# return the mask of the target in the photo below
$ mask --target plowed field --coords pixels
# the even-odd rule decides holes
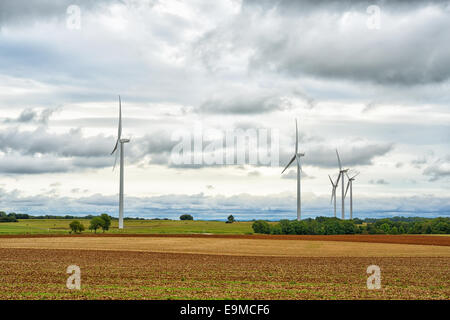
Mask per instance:
[[[331,241],[290,238],[286,240],[264,238],[198,236],[194,237],[114,237],[99,236],[87,237],[0,238],[0,299],[446,299],[450,299],[450,247],[444,244],[447,237],[423,237],[444,239],[436,245],[362,242],[335,240]],[[81,268],[81,290],[70,290],[66,288],[66,267],[75,264]],[[368,290],[366,269],[369,265],[378,265],[381,270],[381,290]]]
[[[259,257],[161,253],[123,251],[8,249],[0,249],[0,299],[446,299],[450,298],[449,280],[450,260],[446,258],[435,258],[354,257],[350,258],[334,257]],[[382,288],[378,290],[368,290],[366,286],[366,267],[372,264],[380,265],[382,278]],[[68,276],[65,272],[67,265],[76,264],[81,267],[81,290],[68,290],[65,285]]]

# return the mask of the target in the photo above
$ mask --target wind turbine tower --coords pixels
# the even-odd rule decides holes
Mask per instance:
[[[282,175],[286,169],[291,165],[294,160],[296,160],[297,164],[297,220],[300,221],[301,219],[301,170],[302,172],[300,157],[304,156],[306,154],[302,153],[298,153],[298,129],[297,120],[295,120],[296,124],[296,136],[295,153],[294,155],[282,172]]]
[[[345,203],[344,184],[344,174],[346,174],[348,170],[349,169],[342,169],[342,167],[339,155],[337,148],[336,151],[339,167],[339,175],[341,176],[342,190],[341,197],[342,203],[341,218],[344,219],[345,219]]]
[[[336,191],[340,177],[340,173],[337,178],[336,182],[333,182],[333,181],[330,175],[328,175],[331,183],[332,185],[332,190],[331,201],[332,203],[334,199],[334,216],[336,219]]]
[[[111,155],[116,152],[115,160],[113,170],[116,166],[118,154],[117,149],[120,148],[120,178],[119,199],[119,229],[123,229],[123,211],[124,205],[123,207],[124,199],[124,144],[130,142],[130,139],[121,139],[122,127],[121,102],[121,99],[119,95],[119,116],[118,135],[115,146],[111,154]]]
[[[346,173],[348,180],[347,187],[345,193],[345,197],[347,194],[347,192],[350,187],[350,219],[353,219],[353,209],[352,188],[352,184],[355,179],[355,178],[359,173],[359,172],[357,173],[351,177],[349,177],[347,173]]]

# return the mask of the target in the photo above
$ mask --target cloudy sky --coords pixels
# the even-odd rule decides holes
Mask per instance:
[[[304,152],[302,189],[303,217],[333,216],[330,202],[331,186],[327,175],[337,176],[335,148],[339,150],[344,166],[360,172],[354,184],[354,217],[406,216],[450,216],[450,210],[450,1],[346,1],[194,0],[190,1],[126,0],[17,0],[0,2],[0,210],[39,214],[93,214],[105,212],[117,217],[119,170],[112,170],[115,157],[110,155],[117,135],[118,95],[122,97],[124,136],[132,139],[126,146],[125,194],[125,216],[175,218],[184,212],[203,219],[224,219],[230,212],[238,219],[269,218],[295,218],[295,169],[279,174],[294,152],[295,118],[299,121],[300,149]],[[194,156],[209,143],[220,142],[227,131],[258,130],[267,132],[279,155],[279,164],[245,163],[179,165],[173,161],[173,150],[182,137],[195,136],[196,130],[202,132],[205,140],[201,148],[193,149]]]

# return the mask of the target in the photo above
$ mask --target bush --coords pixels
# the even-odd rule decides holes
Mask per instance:
[[[85,230],[85,229],[84,225],[79,222],[80,221],[74,220],[69,225],[71,232],[78,233],[80,233]]]
[[[268,222],[263,220],[257,220],[252,224],[252,228],[255,233],[266,234],[270,234],[271,230],[271,228]]]
[[[193,220],[193,216],[189,214],[184,214],[180,216],[180,220]]]

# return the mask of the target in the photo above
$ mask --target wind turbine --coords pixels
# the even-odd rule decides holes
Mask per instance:
[[[300,182],[301,176],[301,170],[302,172],[300,158],[306,154],[302,153],[298,153],[298,131],[297,120],[295,120],[296,124],[296,136],[295,153],[293,157],[284,169],[281,174],[283,174],[286,169],[291,165],[294,160],[296,160],[297,164],[297,220],[300,221],[301,219],[301,186]]]
[[[346,174],[348,179],[347,188],[346,186],[345,197],[347,194],[347,192],[350,187],[350,219],[353,219],[353,215],[352,214],[353,210],[352,201],[352,183],[355,179],[356,176],[360,174],[359,173],[358,171],[356,174],[351,177],[350,178],[346,172]]]
[[[334,199],[334,216],[336,219],[336,188],[337,188],[340,177],[340,174],[339,174],[335,183],[333,181],[329,174],[328,176],[332,185],[332,192],[330,204]]]
[[[341,218],[344,219],[345,219],[345,204],[344,185],[344,174],[346,174],[348,170],[349,169],[342,169],[342,167],[339,155],[337,148],[336,151],[339,167],[339,174],[342,178],[341,182],[342,184],[342,195],[341,193],[342,205]]]
[[[123,209],[124,187],[124,144],[130,142],[130,139],[121,139],[122,127],[121,101],[120,94],[119,96],[119,116],[118,135],[115,146],[111,154],[111,155],[116,152],[115,160],[113,169],[114,171],[117,161],[118,154],[117,150],[119,147],[120,151],[120,178],[119,201],[119,229],[123,229]]]

